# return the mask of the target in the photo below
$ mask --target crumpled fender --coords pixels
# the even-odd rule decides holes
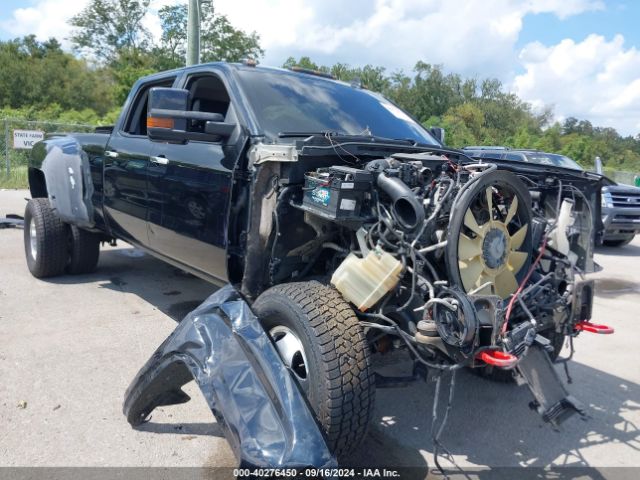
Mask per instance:
[[[51,205],[57,211],[57,215],[64,221],[81,227],[90,228],[94,227],[94,211],[91,199],[94,191],[88,155],[77,140],[71,136],[54,136],[36,144],[32,150],[30,167],[39,168],[44,173],[48,195]]]
[[[330,467],[336,465],[313,414],[294,380],[280,359],[275,348],[248,305],[231,285],[227,285],[212,295],[195,310],[185,317],[174,331],[162,344],[139,372],[126,392],[123,411],[132,427],[143,423],[156,407],[184,403],[191,398],[180,388],[194,378],[218,422],[222,425],[227,439],[242,467]]]

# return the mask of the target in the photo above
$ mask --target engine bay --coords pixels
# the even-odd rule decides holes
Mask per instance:
[[[243,293],[249,297],[269,286],[304,279],[318,279],[333,286],[349,301],[366,331],[372,351],[383,354],[392,349],[407,349],[417,365],[445,372],[468,366],[487,376],[521,376],[527,382],[525,359],[532,348],[542,351],[550,364],[556,360],[566,340],[573,350],[573,339],[579,332],[599,327],[590,322],[594,285],[584,274],[594,270],[593,252],[599,201],[599,181],[593,177],[538,168],[478,162],[454,151],[400,152],[377,155],[356,155],[328,140],[334,152],[316,152],[310,147],[300,149],[294,161],[268,162],[258,166],[258,179],[253,195],[262,192],[260,205],[254,207],[255,221],[248,234],[260,232],[263,245],[262,270],[249,267],[253,249],[248,245],[244,266],[245,280]],[[565,417],[568,409],[580,410],[563,389],[554,401],[545,401],[545,392],[532,390],[541,414],[552,423]],[[555,375],[552,365],[546,372]]]

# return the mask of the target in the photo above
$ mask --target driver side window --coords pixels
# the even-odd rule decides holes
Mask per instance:
[[[210,73],[191,76],[189,79],[185,88],[190,91],[190,109],[194,111],[212,113],[219,113],[226,119],[230,104],[230,99],[226,88],[220,78]],[[205,121],[197,120],[193,120],[189,122],[188,129],[193,132],[204,132]]]
[[[166,79],[147,84],[141,87],[137,94],[129,112],[129,114],[123,130],[130,135],[141,136],[147,136],[147,111],[149,90],[154,87],[170,87],[174,84],[175,77],[171,77]]]

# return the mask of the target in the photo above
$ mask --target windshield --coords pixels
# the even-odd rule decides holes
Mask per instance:
[[[583,170],[583,168],[573,160],[570,158],[562,155],[546,153],[530,153],[526,154],[527,158],[530,162],[555,166],[577,170]]]
[[[403,111],[382,97],[369,91],[310,75],[290,72],[240,69],[238,72],[241,83],[264,134],[274,139],[278,138],[278,133],[309,132],[335,132],[351,135],[370,135],[395,139],[409,139],[421,143],[432,145],[440,145],[421,125],[413,120]]]

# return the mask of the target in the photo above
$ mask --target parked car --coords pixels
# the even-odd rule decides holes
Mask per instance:
[[[291,426],[283,387],[294,381],[305,396],[332,453],[341,458],[361,442],[373,413],[375,382],[371,356],[405,348],[416,362],[416,378],[427,370],[443,373],[467,367],[490,377],[511,378],[515,373],[530,385],[536,408],[545,420],[557,424],[582,409],[562,384],[550,360],[557,358],[565,338],[602,328],[590,323],[594,284],[577,274],[593,270],[593,241],[600,225],[592,221],[591,205],[600,203],[601,176],[532,162],[478,162],[466,153],[444,147],[438,139],[400,108],[376,93],[308,71],[293,71],[236,64],[212,63],[151,75],[135,83],[115,126],[88,133],[50,135],[33,149],[29,172],[31,195],[25,214],[25,251],[29,270],[37,278],[94,271],[101,243],[123,240],[212,283],[232,285],[184,321],[145,366],[128,391],[124,410],[131,424],[140,424],[155,407],[189,400],[180,387],[195,376],[243,462],[282,465],[281,449],[291,449],[307,437]],[[283,379],[269,356],[269,349],[276,350],[291,376]],[[264,332],[243,320],[255,313]]]
[[[602,244],[613,247],[623,246],[631,242],[640,231],[640,188],[629,185],[618,184],[610,180],[602,187],[601,204],[601,213],[604,226],[603,236],[599,240]],[[497,159],[522,162],[529,162],[558,167],[579,170],[584,169],[568,156],[534,150],[520,149],[510,149],[506,147],[475,147],[465,147],[463,150],[473,157],[483,159]],[[596,164],[596,172],[602,174],[601,164]]]

